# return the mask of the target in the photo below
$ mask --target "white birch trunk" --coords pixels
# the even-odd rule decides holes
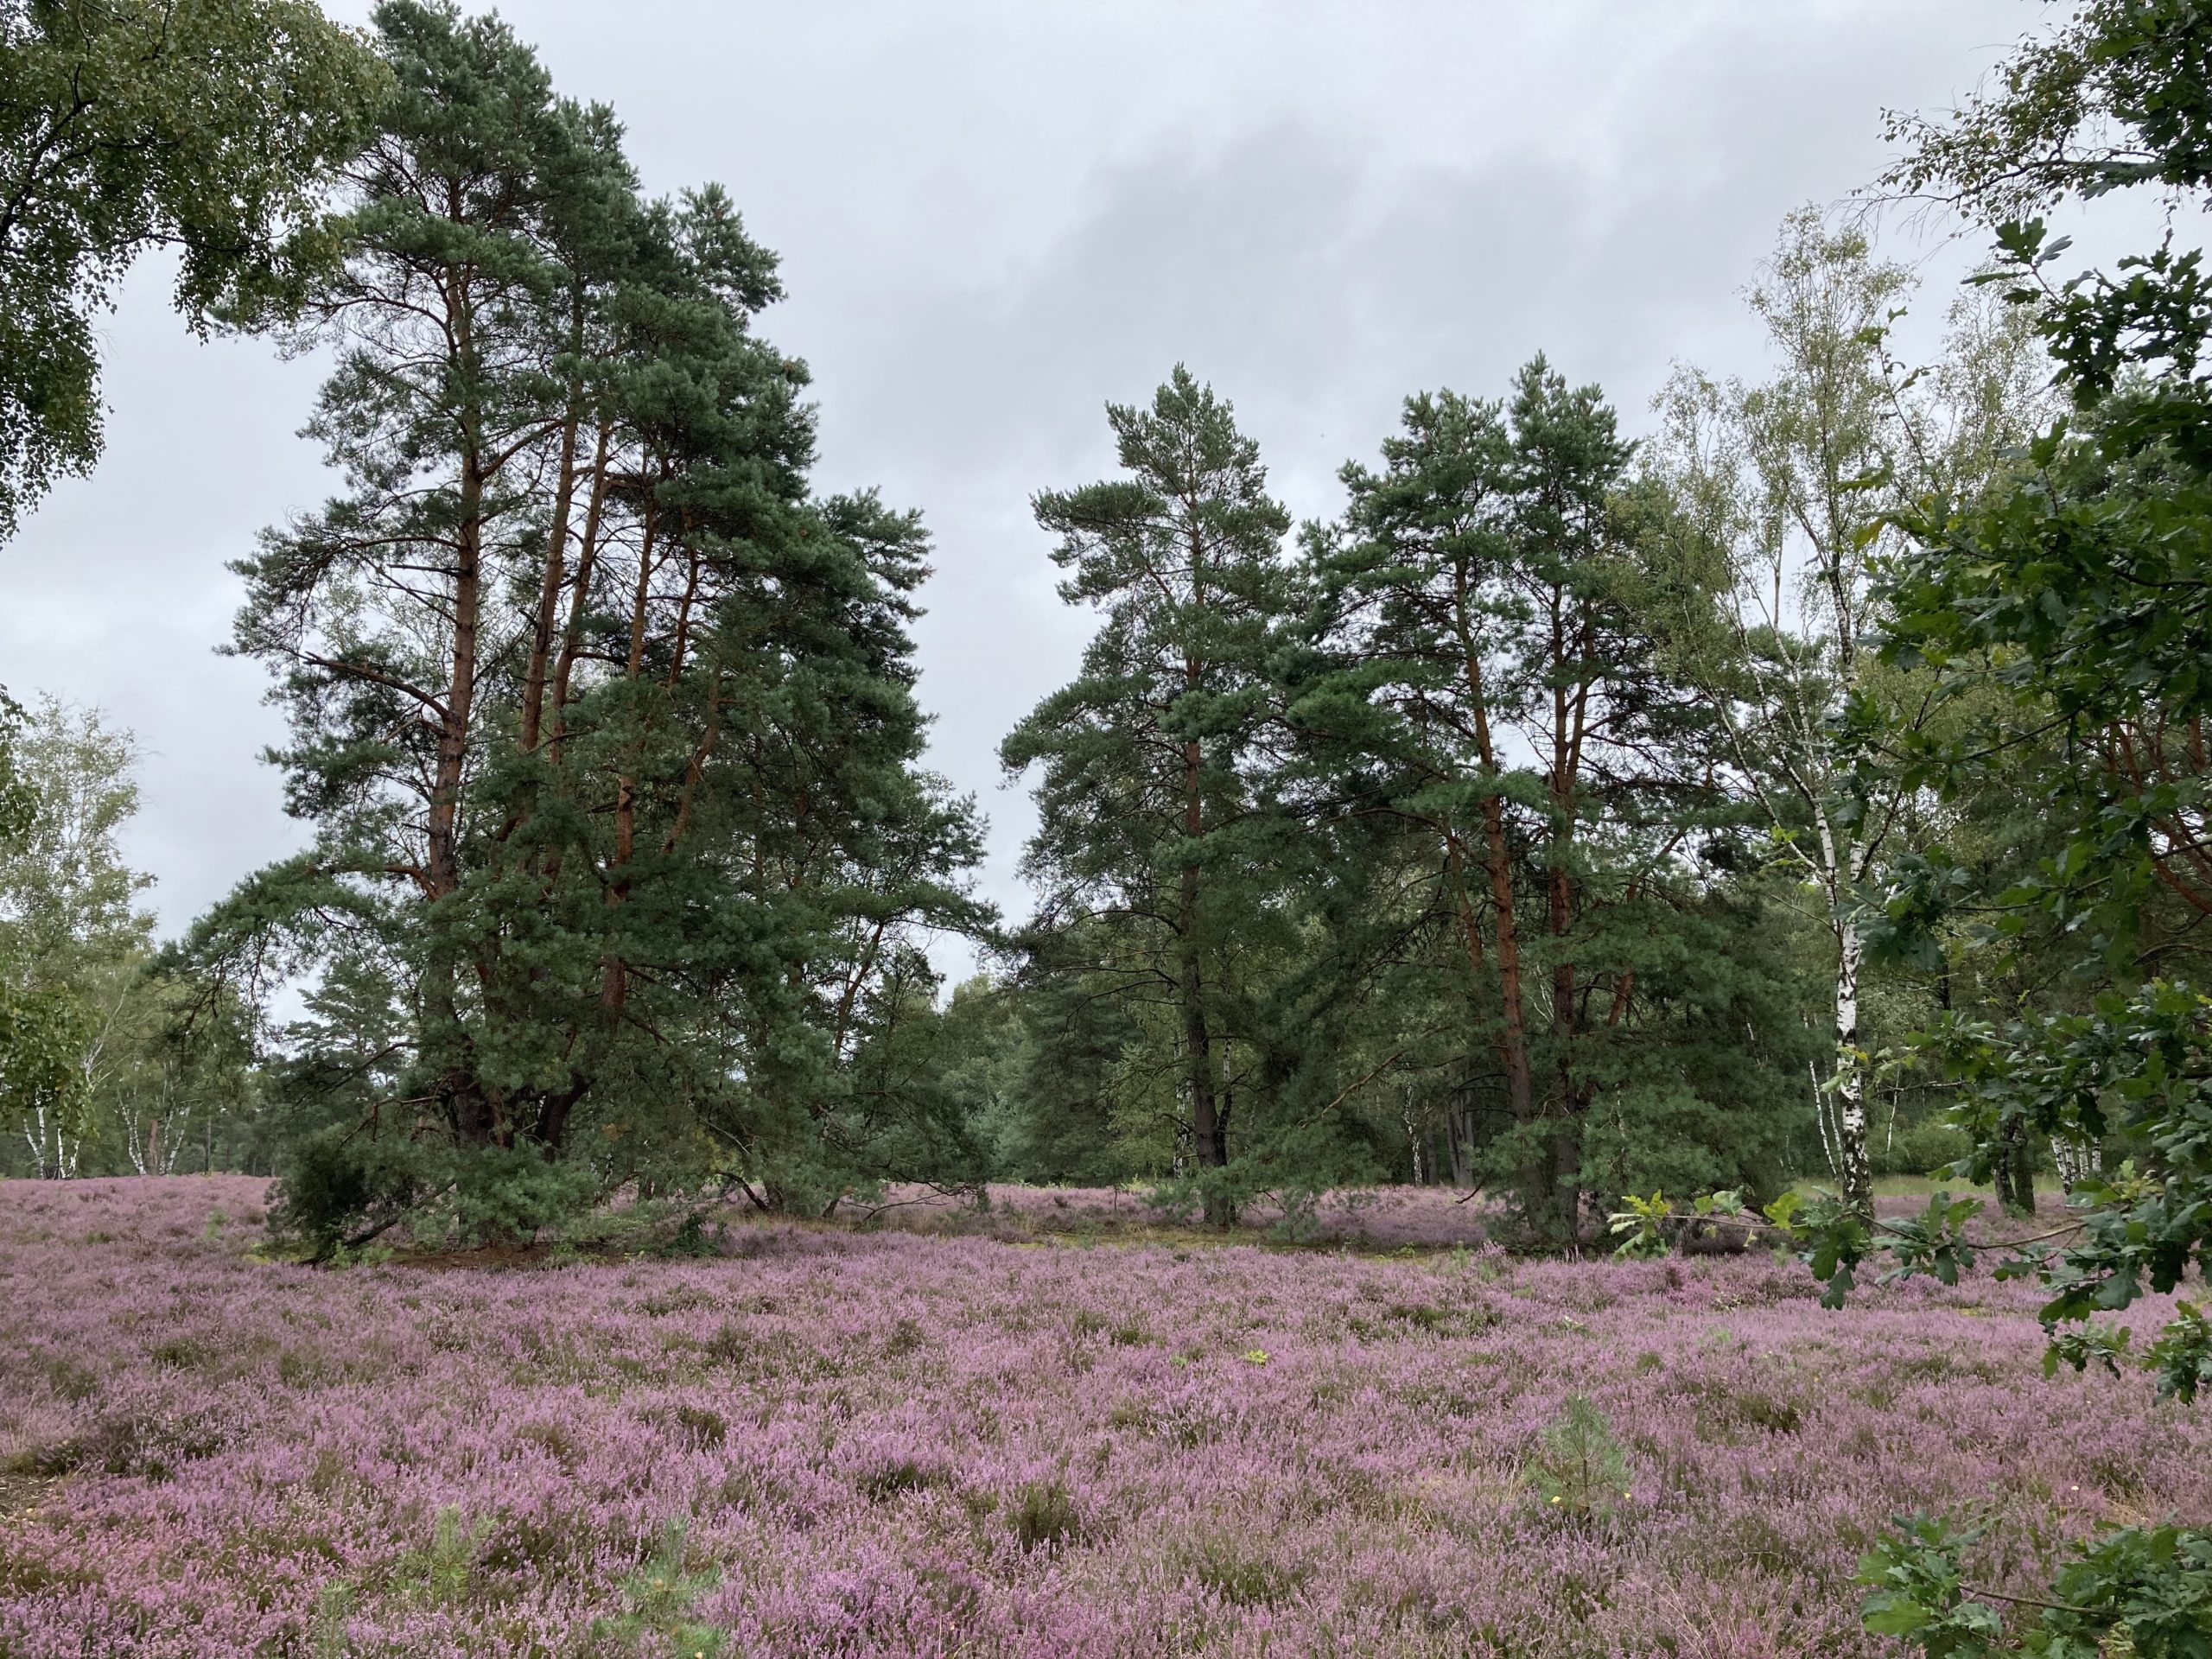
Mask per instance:
[[[1859,1051],[1859,985],[1863,963],[1863,948],[1855,926],[1847,921],[1838,930],[1839,956],[1835,998],[1835,1035],[1839,1067],[1834,1079],[1837,1173],[1847,1204],[1870,1217],[1872,1212],[1872,1178],[1868,1148],[1866,1077]]]

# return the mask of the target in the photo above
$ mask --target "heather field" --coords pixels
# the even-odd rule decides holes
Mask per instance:
[[[2141,1380],[2043,1379],[2031,1291],[1989,1283],[1875,1292],[1840,1314],[1820,1309],[1802,1268],[1762,1257],[1640,1263],[1516,1262],[1491,1249],[1406,1248],[1470,1223],[1466,1209],[1425,1194],[1338,1213],[1341,1231],[1364,1213],[1390,1250],[1191,1243],[1110,1231],[1126,1198],[1002,1198],[980,1232],[733,1224],[716,1259],[505,1268],[389,1265],[323,1272],[256,1259],[260,1183],[197,1178],[0,1185],[0,1652],[13,1659],[123,1656],[759,1655],[1788,1656],[1885,1652],[1859,1626],[1851,1570],[1870,1529],[1898,1508],[1982,1509],[1994,1520],[1985,1576],[2031,1595],[2057,1542],[2100,1524],[2164,1513],[2212,1520],[2212,1433]],[[1528,1474],[1542,1431],[1579,1392],[1608,1415],[1627,1453],[1625,1492],[1580,1517],[1547,1505]],[[1095,1235],[1046,1224],[1096,1206]],[[969,1224],[918,1204],[930,1226]]]

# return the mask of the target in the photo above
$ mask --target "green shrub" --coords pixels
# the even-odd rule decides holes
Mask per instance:
[[[711,1566],[688,1571],[688,1529],[678,1521],[667,1526],[659,1550],[622,1583],[625,1611],[614,1618],[594,1621],[593,1641],[617,1643],[632,1652],[657,1654],[672,1652],[702,1659],[718,1659],[729,1650],[730,1632],[692,1618],[695,1604],[720,1584],[720,1570]]]
[[[1529,1479],[1547,1510],[1580,1520],[1609,1517],[1630,1492],[1625,1455],[1608,1419],[1586,1396],[1573,1395],[1566,1402],[1560,1417],[1542,1431],[1528,1470]]]
[[[531,1147],[460,1148],[328,1132],[293,1144],[279,1170],[278,1198],[269,1216],[271,1236],[303,1244],[317,1260],[327,1260],[403,1225],[418,1240],[459,1247],[527,1241],[582,1215],[602,1195],[600,1177],[586,1166],[555,1161]]]
[[[1972,1138],[1938,1115],[1900,1128],[1888,1140],[1878,1161],[1881,1166],[1878,1173],[1920,1176],[1932,1174],[1973,1154]]]
[[[1071,1493],[1058,1481],[1029,1482],[1023,1486],[1011,1510],[1010,1520],[1022,1549],[1058,1551],[1080,1535],[1080,1518]]]

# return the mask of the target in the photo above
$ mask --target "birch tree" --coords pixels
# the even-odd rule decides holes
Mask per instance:
[[[149,1001],[143,970],[153,920],[137,901],[152,882],[123,857],[118,835],[137,808],[135,739],[93,711],[42,697],[14,736],[10,769],[24,798],[18,828],[0,848],[0,997],[13,1010],[17,1043],[0,1046],[0,1082],[38,1173],[64,1179],[79,1172],[88,1134],[118,1070],[135,1052]]]
[[[1916,285],[1908,269],[1878,257],[1867,234],[1804,209],[1790,216],[1746,298],[1765,335],[1774,370],[1764,381],[1722,380],[1680,366],[1658,400],[1663,430],[1652,458],[1696,533],[1724,552],[1734,573],[1726,611],[1727,645],[1700,670],[1719,718],[1726,763],[1767,823],[1776,861],[1796,874],[1821,912],[1834,948],[1833,1062],[1811,1076],[1830,1163],[1848,1204],[1871,1214],[1867,1081],[1860,1012],[1868,938],[1864,896],[1884,855],[1927,835],[1932,802],[1884,761],[1885,734],[1942,718],[1931,681],[1885,666],[1876,655],[1878,571],[1897,550],[1892,515],[1923,494],[1974,495],[2003,465],[2045,408],[2044,374],[2028,318],[1969,296],[1953,308],[1941,359],[1928,370],[1906,370],[1896,356],[1895,331]]]

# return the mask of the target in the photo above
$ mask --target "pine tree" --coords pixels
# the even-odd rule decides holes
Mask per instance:
[[[1595,388],[1571,388],[1540,359],[1521,372],[1510,401],[1485,404],[1448,392],[1409,399],[1402,434],[1384,444],[1382,469],[1345,468],[1351,500],[1342,527],[1310,543],[1325,603],[1314,621],[1317,657],[1295,702],[1311,784],[1338,814],[1406,837],[1396,852],[1366,861],[1364,869],[1397,885],[1389,913],[1453,948],[1458,995],[1455,1135],[1471,1141],[1471,1100],[1486,1076],[1501,1097],[1504,1126],[1492,1141],[1534,1233],[1554,1243],[1574,1238],[1586,1179],[1584,1129],[1611,1046],[1647,1025],[1656,987],[1639,976],[1651,906],[1700,902],[1682,853],[1708,792],[1680,760],[1700,715],[1667,662],[1669,632],[1707,603],[1700,574],[1641,531],[1629,496],[1630,448]],[[1393,1006],[1427,1015],[1402,1034],[1401,1053],[1440,1071],[1437,1002],[1395,995]],[[1392,964],[1393,976],[1419,975],[1417,954]]]
[[[961,880],[978,854],[973,810],[918,766],[924,734],[906,630],[927,563],[919,521],[868,498],[815,499],[803,370],[753,333],[752,318],[779,293],[773,263],[712,186],[669,203],[640,200],[611,112],[557,99],[536,58],[500,23],[408,0],[388,0],[376,21],[400,92],[352,179],[340,271],[313,296],[315,334],[344,346],[314,423],[347,482],[326,509],[270,536],[251,562],[237,647],[272,666],[295,736],[281,754],[292,810],[317,828],[312,851],[252,879],[198,928],[190,954],[237,976],[271,962],[317,976],[313,1018],[289,1033],[292,1214],[326,1244],[392,1224],[432,1199],[507,1228],[610,1180],[691,1180],[715,1166],[765,1201],[823,1208],[855,1184],[915,1169],[943,1136],[886,1135],[886,1103],[853,1094],[856,1061],[914,1006],[914,928],[981,924]],[[580,1115],[596,1126],[587,1164],[574,1165]],[[307,1086],[350,1065],[345,1089]]]
[[[1235,1201],[1225,1181],[1238,1077],[1235,1010],[1241,960],[1268,925],[1262,848],[1279,830],[1255,780],[1276,703],[1267,658],[1295,597],[1281,546],[1290,518],[1268,493],[1256,445],[1237,429],[1231,407],[1179,365],[1147,408],[1109,405],[1123,477],[1036,499],[1039,524],[1058,536],[1063,599],[1103,613],[1077,678],[1039,705],[1005,741],[1001,754],[1010,772],[1042,768],[1035,794],[1043,822],[1027,852],[1027,868],[1046,889],[1038,929],[1095,949],[1090,966],[1113,995],[1166,1013],[1173,1025],[1152,1038],[1175,1053],[1180,1127],[1212,1221],[1231,1220]]]

